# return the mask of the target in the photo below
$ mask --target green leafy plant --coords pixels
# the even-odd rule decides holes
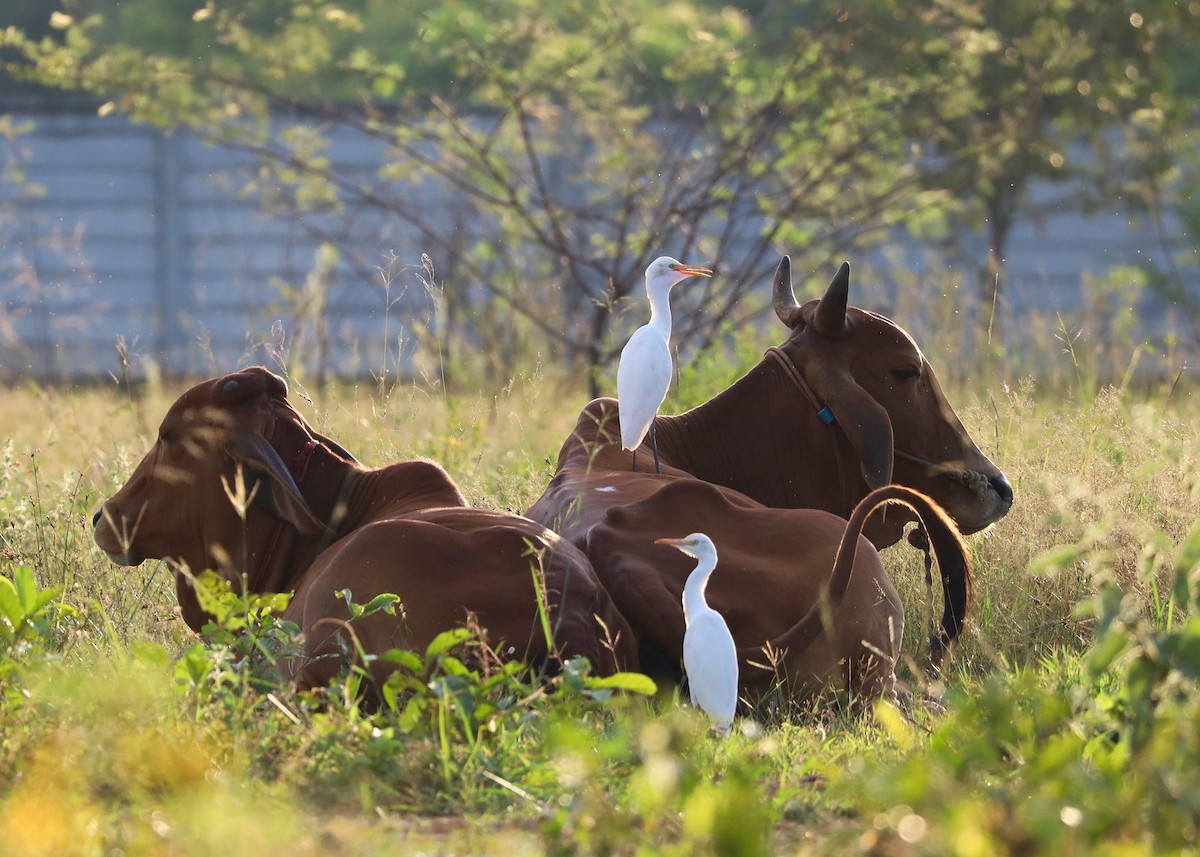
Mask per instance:
[[[639,843],[654,842],[656,855],[761,855],[770,853],[771,803],[763,787],[771,766],[760,742],[742,735],[719,739],[711,733],[706,719],[689,710],[674,706],[657,715],[643,709],[627,708],[610,723],[559,715],[554,718],[546,735],[557,777],[559,801],[546,812],[541,831],[550,854],[639,854]],[[613,777],[622,786],[613,788]]]
[[[193,693],[198,708],[204,704],[235,699],[253,702],[253,698],[247,695],[279,690],[283,684],[279,664],[283,658],[302,656],[298,625],[281,618],[292,595],[283,593],[261,594],[248,593],[214,572],[208,571],[194,578],[193,583],[200,606],[212,617],[201,630],[205,640],[191,644],[176,662],[175,675],[178,684]]]
[[[1173,563],[1173,585],[1168,607],[1148,612],[1138,595],[1112,578],[1111,569],[1101,563],[1095,597],[1078,608],[1094,617],[1096,633],[1093,645],[1082,654],[1047,657],[1037,666],[994,675],[970,694],[957,693],[951,713],[923,742],[902,718],[884,708],[879,719],[896,742],[907,747],[905,757],[896,764],[869,762],[838,778],[840,787],[876,824],[863,844],[875,853],[891,853],[917,845],[925,853],[1044,853],[1091,854],[1107,845],[1141,843],[1131,853],[1153,853],[1195,849],[1200,829],[1200,800],[1192,786],[1200,755],[1200,580],[1200,527],[1198,523],[1181,543]],[[1143,564],[1144,582],[1157,581],[1158,563]],[[1090,543],[1080,543],[1077,552],[1096,556]],[[1065,559],[1070,552],[1060,547],[1055,554]]]
[[[0,696],[5,691],[12,675],[34,645],[51,643],[57,621],[75,615],[74,607],[57,601],[61,592],[56,587],[38,588],[32,568],[26,565],[18,565],[11,568],[12,578],[0,574]]]
[[[69,606],[56,601],[61,592],[55,587],[38,588],[33,571],[28,565],[17,565],[12,570],[12,579],[0,575],[0,642],[9,654],[37,639],[47,639],[51,633],[54,618],[71,614],[74,610]]]
[[[597,712],[619,691],[650,696],[657,690],[652,680],[640,674],[624,673],[603,677],[593,676],[586,658],[566,660],[558,674],[545,681],[521,661],[500,662],[480,640],[473,628],[464,627],[441,632],[429,645],[422,656],[408,650],[390,650],[380,657],[396,667],[380,688],[385,703],[381,716],[387,726],[401,732],[427,735],[436,742],[443,781],[449,783],[488,762],[527,727],[543,719],[549,711],[570,710],[583,717]]]

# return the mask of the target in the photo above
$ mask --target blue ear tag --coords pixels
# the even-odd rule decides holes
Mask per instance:
[[[827,425],[833,424],[835,420],[835,416],[827,404],[817,412],[817,415],[821,421]]]

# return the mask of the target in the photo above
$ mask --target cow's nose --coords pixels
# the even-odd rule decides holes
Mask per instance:
[[[996,493],[1006,505],[1011,506],[1013,502],[1013,490],[1011,485],[1004,475],[1000,474],[989,478],[989,483]]]
[[[92,518],[92,523],[93,529],[97,526],[99,522],[102,515],[102,509],[98,509]]]

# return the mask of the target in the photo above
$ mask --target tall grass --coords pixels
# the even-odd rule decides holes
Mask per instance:
[[[1184,708],[1148,708],[1138,688],[1192,706],[1187,662],[1169,660],[1195,622],[1187,576],[1189,534],[1200,515],[1200,413],[1189,384],[1106,377],[1052,337],[1043,358],[1062,368],[1046,383],[988,360],[970,379],[957,377],[948,340],[922,339],[966,426],[1015,485],[1016,503],[1009,517],[971,540],[980,597],[968,633],[944,678],[946,715],[917,710],[863,721],[829,708],[765,721],[721,742],[668,690],[650,702],[605,692],[570,674],[548,692],[522,677],[460,671],[440,654],[420,653],[397,704],[376,715],[302,696],[281,684],[264,694],[233,678],[246,665],[229,640],[200,645],[176,614],[172,574],[159,564],[115,569],[90,541],[90,514],[132,471],[178,387],[46,389],[28,385],[0,391],[0,568],[7,577],[23,566],[72,609],[0,656],[0,821],[4,854],[378,853],[421,850],[490,853],[896,853],[923,840],[938,853],[972,853],[968,819],[978,821],[979,846],[1084,853],[1110,830],[1144,847],[1159,835],[1132,810],[1162,793],[1147,774],[1158,752],[1136,729],[1158,729],[1180,742],[1182,759],[1200,759]],[[293,379],[299,410],[369,465],[422,455],[443,463],[475,505],[520,511],[538,496],[586,395],[576,381],[539,368],[499,389],[450,395],[439,386],[331,382],[318,392]],[[685,361],[669,410],[696,403],[727,384],[779,337],[775,331],[731,336],[732,351]],[[919,683],[926,622],[922,558],[902,544],[884,553],[908,612],[909,678]],[[1102,810],[1066,784],[1070,777],[1127,800],[1128,822],[1109,818],[1091,834],[1073,810],[1090,820]],[[1056,788],[1081,805],[1056,803],[1050,822],[1009,803],[1046,798]],[[1128,757],[1116,759],[1095,736],[1128,734]],[[1101,664],[1096,640],[1117,653]],[[992,780],[962,768],[973,759]]]

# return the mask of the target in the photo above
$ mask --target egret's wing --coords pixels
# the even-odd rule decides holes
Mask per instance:
[[[667,341],[657,329],[644,325],[634,333],[622,351],[617,376],[617,387],[622,443],[623,449],[632,450],[640,446],[649,430],[650,425],[669,388],[672,374],[672,359]]]
[[[737,703],[738,663],[735,645],[725,620],[715,611],[708,609],[693,619],[685,632],[683,649],[684,661],[692,703],[705,711],[718,727],[725,727],[732,722]]]

